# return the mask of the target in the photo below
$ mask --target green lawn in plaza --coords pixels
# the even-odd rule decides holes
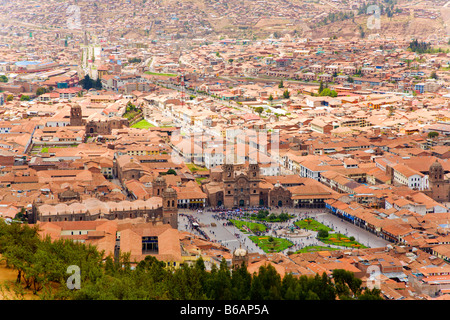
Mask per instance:
[[[342,234],[338,233],[330,233],[327,238],[322,238],[318,237],[318,241],[319,240],[324,243],[337,246],[352,248],[368,248],[354,240],[354,237],[348,237]]]
[[[144,74],[152,75],[161,76],[174,77],[178,76],[176,74],[166,73],[160,73],[147,71],[143,73],[146,73]]]
[[[329,247],[323,246],[308,246],[294,252],[294,254],[301,253],[315,252],[322,251],[326,251],[341,250],[338,248]]]
[[[267,228],[266,227],[266,226],[260,223],[251,222],[239,220],[231,219],[229,221],[233,223],[236,227],[242,231],[242,232],[247,233],[265,232]]]
[[[155,127],[155,126],[144,119],[142,120],[141,120],[131,126],[132,128],[147,129],[151,127]]]
[[[204,167],[201,167],[192,163],[186,163],[186,165],[190,171],[194,173],[194,172],[201,171],[208,171],[208,169]]]
[[[332,229],[313,219],[308,218],[306,219],[305,219],[295,222],[295,225],[302,229],[305,229],[314,231],[318,231],[322,229],[328,231],[328,232],[333,231]]]
[[[286,239],[272,237],[270,236],[249,236],[249,239],[252,241],[257,245],[266,253],[276,252],[280,252],[292,246],[293,244],[292,242]]]

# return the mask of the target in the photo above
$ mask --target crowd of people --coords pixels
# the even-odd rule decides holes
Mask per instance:
[[[188,214],[180,213],[179,212],[179,216],[186,217],[188,221],[189,222],[185,225],[185,229],[198,234],[204,238],[205,240],[209,241],[211,240],[209,236],[207,235],[205,231],[203,231],[198,220],[193,216]]]

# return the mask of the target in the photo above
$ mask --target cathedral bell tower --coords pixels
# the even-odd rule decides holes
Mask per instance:
[[[81,126],[83,125],[82,114],[82,110],[80,105],[76,104],[76,105],[71,106],[70,113],[70,126]]]
[[[161,176],[159,176],[155,178],[152,184],[153,190],[153,196],[156,197],[162,197],[164,191],[167,187],[167,184],[165,178]]]
[[[173,228],[178,229],[178,205],[177,192],[173,188],[169,187],[162,192],[163,215],[163,224],[170,224]]]

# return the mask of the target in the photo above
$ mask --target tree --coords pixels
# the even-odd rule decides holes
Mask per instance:
[[[264,108],[262,107],[257,107],[254,109],[256,113],[257,112],[260,116],[261,114],[264,110]]]
[[[432,52],[431,48],[431,44],[423,41],[420,42],[416,39],[409,43],[408,50],[421,54],[424,53],[430,53]]]
[[[258,274],[255,273],[253,276],[252,282],[250,290],[250,296],[251,300],[280,300],[282,297],[281,292],[282,284],[280,275],[272,265],[268,264],[259,268]]]
[[[165,173],[168,174],[177,175],[177,173],[174,169],[170,169]]]
[[[98,78],[95,80],[93,80],[87,73],[84,78],[80,81],[81,87],[82,85],[83,89],[88,90],[93,88],[97,90],[101,90],[102,88],[102,83],[100,78]]]
[[[15,215],[14,219],[19,220],[25,222],[29,221],[28,220],[28,216],[25,208],[22,207],[19,212]]]
[[[43,87],[39,87],[36,91],[36,95],[39,96],[48,92],[49,92],[47,88]]]
[[[337,294],[341,300],[348,299],[355,299],[359,296],[361,292],[361,288],[362,280],[355,277],[352,272],[341,269],[334,269],[332,273],[332,277],[333,277],[336,289]]]
[[[94,87],[95,89],[100,90],[102,89],[102,83],[100,78],[97,78],[95,82]]]
[[[31,269],[34,262],[34,255],[37,250],[39,241],[38,230],[37,226],[32,227],[26,224],[15,223],[7,224],[2,220],[0,222],[0,227],[2,230],[0,234],[0,253],[6,261],[7,265],[18,271],[16,282],[19,283],[23,279],[25,282],[27,288],[30,288],[32,284],[31,280],[28,274]]]
[[[318,232],[318,238],[327,238],[329,235],[328,231],[324,229],[320,229]]]
[[[432,79],[436,79],[437,81],[438,77],[436,71],[432,71],[430,77]]]
[[[324,88],[323,83],[324,82],[320,81],[319,89],[318,90],[318,91],[319,96],[322,92]]]
[[[83,88],[83,89],[87,90],[91,89],[93,85],[92,84],[92,80],[88,74],[87,73],[81,81],[80,81]]]
[[[283,80],[281,80],[278,86],[278,88],[284,88]]]
[[[29,101],[30,99],[31,98],[27,95],[21,95],[20,100],[21,101]]]
[[[394,113],[394,108],[391,104],[391,106],[389,106],[389,110],[388,117],[392,117]]]
[[[7,94],[6,101],[11,101],[15,98],[14,97],[12,94],[9,94],[8,96]]]
[[[384,300],[381,295],[381,290],[376,288],[372,288],[374,289],[366,289],[358,298],[358,300]]]
[[[439,136],[439,133],[434,131],[430,131],[427,136],[429,137],[427,138],[431,138],[431,139],[436,137]]]
[[[290,93],[287,88],[283,93],[283,98],[288,99],[290,98]]]
[[[0,75],[0,82],[6,83],[7,81],[8,83],[8,78],[4,75]]]
[[[232,287],[232,299],[237,300],[246,300],[250,299],[250,290],[252,279],[251,275],[248,271],[244,263],[240,264],[242,265],[235,266],[232,275],[231,283]]]
[[[337,92],[335,90],[331,90],[328,88],[324,88],[320,94],[318,95],[323,96],[337,97]]]

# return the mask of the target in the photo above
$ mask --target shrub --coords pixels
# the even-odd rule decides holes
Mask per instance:
[[[321,238],[327,238],[329,235],[327,230],[321,229],[318,232],[318,237]]]

